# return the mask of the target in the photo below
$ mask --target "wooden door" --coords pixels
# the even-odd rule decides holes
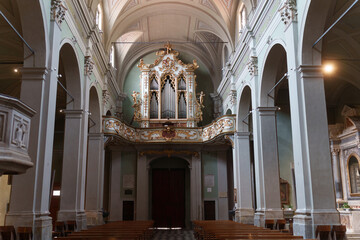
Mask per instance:
[[[123,201],[123,220],[126,221],[133,221],[134,219],[134,201]]]
[[[215,201],[204,201],[204,220],[216,220],[215,207]]]
[[[152,176],[152,216],[156,227],[185,227],[185,169],[153,169]]]

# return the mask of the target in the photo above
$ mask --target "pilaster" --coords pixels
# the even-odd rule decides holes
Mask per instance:
[[[262,176],[259,182],[259,187],[263,194],[258,200],[260,200],[257,205],[258,207],[254,221],[257,226],[264,226],[266,219],[278,219],[283,218],[283,212],[281,208],[280,193],[279,168],[277,146],[276,119],[276,107],[258,107],[260,130],[260,155],[258,161],[259,168],[256,173],[256,177]]]
[[[236,132],[235,135],[235,149],[234,166],[236,166],[236,172],[237,178],[233,177],[237,187],[237,208],[235,213],[236,221],[246,224],[254,224],[254,214],[252,194],[252,179],[251,172],[250,137],[251,133],[247,132]]]
[[[63,153],[63,168],[61,188],[60,205],[60,209],[58,213],[58,221],[76,220],[77,224],[78,230],[86,229],[86,217],[84,209],[86,162],[81,153],[82,147],[82,127],[84,110],[64,110],[65,118],[64,152]]]
[[[5,223],[7,225],[33,227],[34,239],[51,239],[52,235],[52,223],[49,214],[49,206],[51,175],[52,156],[53,142],[55,119],[58,65],[59,63],[59,49],[61,37],[61,32],[60,25],[54,21],[50,21],[49,33],[50,45],[48,63],[48,68],[33,68],[25,67],[21,69],[22,77],[20,99],[35,110],[36,112],[31,121],[31,131],[29,141],[29,155],[35,166],[24,174],[13,177],[12,188],[9,212],[7,213]]]
[[[342,191],[340,169],[340,160],[339,156],[340,150],[338,147],[333,146],[331,149],[332,157],[332,165],[334,180],[336,196],[336,199],[342,199]]]
[[[193,155],[192,158],[190,172],[190,189],[191,201],[190,205],[191,212],[190,219],[191,221],[195,220],[199,220],[203,219],[202,204],[202,192],[201,185],[202,187],[201,181],[202,177],[201,170],[201,157],[200,153],[196,155]]]
[[[304,238],[314,238],[316,225],[336,225],[340,224],[340,219],[339,214],[336,209],[336,205],[330,153],[329,145],[328,130],[326,107],[324,86],[321,66],[303,66],[299,66],[299,74],[289,78],[289,88],[291,99],[291,110],[293,145],[297,146],[294,150],[294,159],[295,169],[297,205],[296,215],[294,218],[294,234],[304,236]]]
[[[102,207],[103,192],[104,170],[104,152],[103,133],[88,133],[88,153],[87,167],[86,194],[86,205],[85,205],[87,220],[87,225],[90,226],[99,225],[103,224]]]
[[[149,171],[147,163],[147,159],[146,155],[141,155],[139,152],[137,162],[137,183],[136,192],[137,190],[136,199],[136,220],[149,220]]]
[[[112,221],[121,221],[122,219],[122,209],[121,188],[121,151],[118,151],[112,150],[111,155],[111,173],[110,188],[111,186],[110,193],[110,206],[109,213],[110,211],[109,220]]]

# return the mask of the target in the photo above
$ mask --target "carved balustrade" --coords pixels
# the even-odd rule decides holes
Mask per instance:
[[[217,119],[212,123],[203,127],[170,127],[148,128],[134,128],[124,123],[116,117],[106,116],[103,117],[103,131],[105,135],[110,135],[117,136],[129,142],[136,143],[166,143],[170,142],[175,143],[205,143],[214,140],[218,137],[224,135],[233,134],[235,131],[235,115],[226,115]]]

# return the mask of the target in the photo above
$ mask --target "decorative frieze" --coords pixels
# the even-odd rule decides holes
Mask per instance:
[[[258,58],[254,56],[251,56],[249,61],[247,65],[248,66],[248,70],[251,76],[257,76],[258,74]]]
[[[94,63],[91,58],[91,56],[85,56],[84,66],[85,70],[83,71],[85,71],[85,75],[91,76],[90,75],[93,73]]]
[[[65,19],[65,17],[67,9],[64,5],[62,0],[52,0],[51,12],[52,20],[55,20],[58,24],[62,25],[61,24]]]
[[[289,25],[292,22],[297,20],[297,15],[296,0],[285,0],[283,3],[282,7],[279,10],[281,16],[281,20],[283,21],[285,25]]]

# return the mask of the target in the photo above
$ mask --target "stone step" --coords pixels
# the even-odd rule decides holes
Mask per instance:
[[[347,233],[346,235],[348,240],[360,240],[360,233]]]

